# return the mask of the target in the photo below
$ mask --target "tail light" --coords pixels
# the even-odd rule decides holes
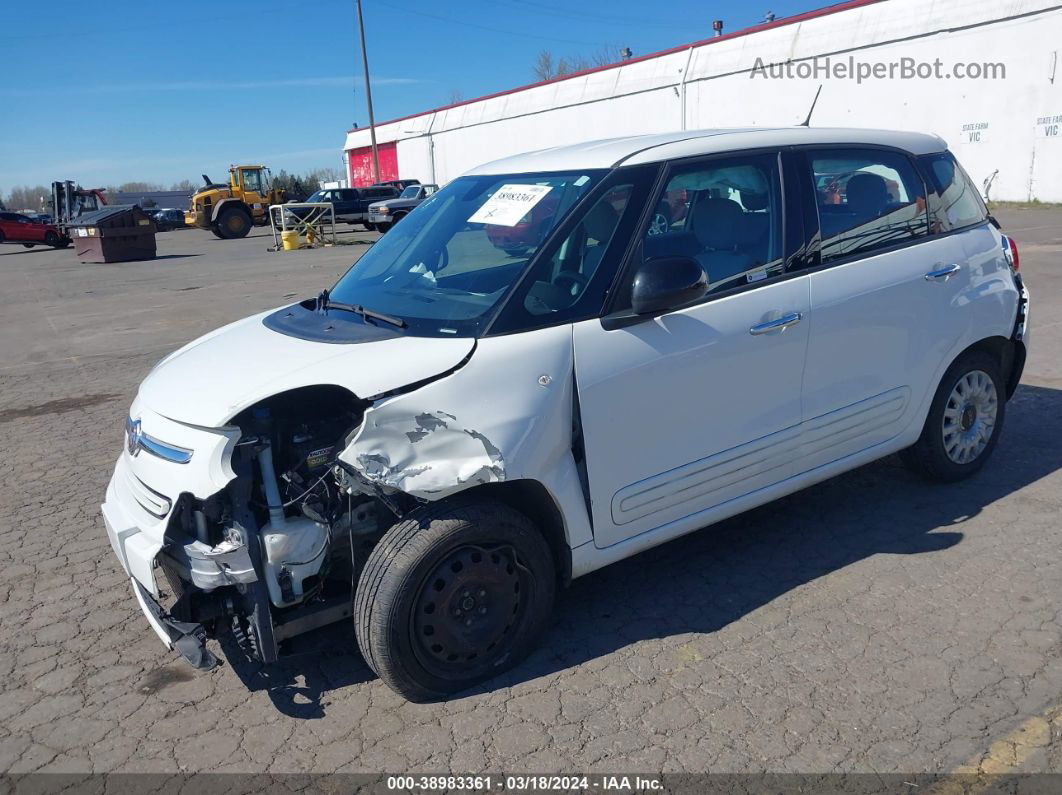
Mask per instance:
[[[1008,236],[1003,236],[1003,245],[1006,258],[1013,271],[1018,272],[1020,263],[1019,252],[1015,240]]]

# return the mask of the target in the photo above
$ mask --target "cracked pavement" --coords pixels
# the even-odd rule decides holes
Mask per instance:
[[[220,241],[197,229],[159,234],[159,261],[80,266],[71,250],[0,248],[0,440],[0,772],[225,771],[253,772],[480,771],[946,772],[971,761],[1034,716],[1048,727],[1020,758],[1022,771],[1062,771],[1062,530],[1062,344],[1061,210],[1013,210],[998,213],[1021,247],[1022,270],[1032,291],[1033,352],[992,461],[971,481],[947,487],[924,484],[889,458],[582,578],[561,594],[551,629],[536,652],[516,670],[445,704],[409,705],[376,680],[358,656],[352,625],[340,623],[298,641],[290,658],[267,673],[242,663],[199,674],[164,649],[143,618],[106,538],[98,508],[121,443],[125,413],[140,380],[162,355],[215,326],[329,286],[365,246],[273,254],[261,232],[241,241]]]

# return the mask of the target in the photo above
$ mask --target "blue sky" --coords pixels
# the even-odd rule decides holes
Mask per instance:
[[[47,184],[56,179],[73,179],[88,187],[136,180],[169,183],[206,173],[219,180],[231,162],[264,162],[275,171],[340,166],[344,132],[355,122],[366,123],[353,0],[229,0],[183,0],[179,3],[80,2],[53,0],[45,6],[29,2],[6,4],[0,38],[0,194],[19,184]],[[768,0],[706,3],[693,0],[647,3],[642,0],[477,0],[363,0],[376,116],[380,121],[448,103],[455,92],[467,99],[533,81],[532,63],[543,48],[563,57],[628,46],[638,55],[711,36],[711,20],[724,19],[727,32],[758,23],[769,10],[781,17],[827,5],[827,0]]]

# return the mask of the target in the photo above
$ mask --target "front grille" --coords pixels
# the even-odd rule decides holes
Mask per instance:
[[[180,570],[174,561],[164,554],[159,556],[159,563],[174,598],[180,598],[183,594],[185,590],[185,585],[180,576]]]

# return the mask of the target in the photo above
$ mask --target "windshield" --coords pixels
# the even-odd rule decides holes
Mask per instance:
[[[417,209],[385,235],[341,278],[329,295],[333,301],[357,305],[404,320],[408,324],[407,333],[424,336],[476,336],[489,319],[494,308],[521,277],[527,265],[550,232],[603,175],[601,171],[471,176],[457,179],[422,202]]]
[[[401,193],[399,198],[416,198],[420,189],[419,186],[408,186]]]
[[[309,198],[305,201],[310,202],[321,202],[328,201],[328,199],[323,197],[326,195],[326,191],[318,191],[309,196]]]

